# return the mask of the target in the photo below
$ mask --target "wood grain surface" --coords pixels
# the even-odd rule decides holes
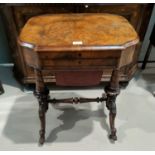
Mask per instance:
[[[129,45],[130,46],[138,42],[138,37],[136,32],[129,22],[122,16],[103,13],[99,13],[97,14],[73,14],[45,15],[37,16],[30,18],[23,28],[21,32],[19,37],[19,41],[22,46],[26,46],[41,51],[53,49],[61,51],[61,47],[72,47],[72,51],[74,48],[81,49],[78,47],[103,46],[121,46]]]

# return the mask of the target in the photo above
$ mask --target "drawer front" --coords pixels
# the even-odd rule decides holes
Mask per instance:
[[[86,58],[90,59],[89,58],[95,59],[99,58],[97,59],[105,58],[103,59],[107,58],[108,59],[113,58],[111,59],[119,58],[120,54],[120,51],[118,50],[110,50],[112,51],[108,50],[110,51],[84,51],[74,52],[76,51],[68,52],[39,52],[39,57],[44,60],[51,59],[49,60],[54,59],[88,59]]]
[[[42,64],[44,68],[49,67],[51,67],[53,69],[60,69],[58,68],[62,69],[69,70],[73,68],[75,68],[76,70],[76,68],[80,69],[84,68],[89,69],[95,69],[93,68],[99,69],[104,68],[110,66],[108,67],[116,66],[117,62],[117,59],[110,58],[108,59],[67,59],[69,60],[63,59],[56,59],[52,60],[54,59],[49,60],[51,59],[42,60]]]
[[[68,52],[39,52],[39,56],[42,63],[42,66],[45,68],[51,67],[53,69],[68,69],[66,70],[75,69],[80,69],[84,68],[89,69],[95,69],[93,68],[99,69],[104,68],[110,66],[108,67],[116,66],[117,62],[120,57],[120,55],[121,51],[116,51],[113,50],[109,51],[80,51],[74,52],[76,51]]]

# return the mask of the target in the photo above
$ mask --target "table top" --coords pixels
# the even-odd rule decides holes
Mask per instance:
[[[92,49],[100,50],[107,49],[123,49],[130,46],[137,44],[138,40],[138,36],[136,32],[132,26],[124,17],[117,15],[103,13],[85,14],[61,14],[51,15],[49,14],[45,15],[37,16],[30,18],[21,31],[18,42],[23,46],[31,48],[34,50],[39,51],[55,50],[59,51],[64,50],[76,50],[87,49],[85,50]]]

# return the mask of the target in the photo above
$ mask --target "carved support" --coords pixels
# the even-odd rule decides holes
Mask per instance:
[[[45,139],[45,131],[46,121],[45,114],[48,109],[49,92],[49,90],[45,87],[41,71],[36,69],[35,68],[36,82],[36,91],[35,89],[34,94],[38,100],[39,104],[39,115],[41,126],[41,128],[39,132],[40,136],[39,143],[41,145],[44,143]]]
[[[59,99],[55,99],[55,98],[47,100],[50,101],[48,102],[52,104],[63,103],[70,103],[71,104],[76,103],[74,104],[82,103],[95,102],[99,103],[100,102],[106,101],[106,96],[107,95],[103,94],[103,97],[99,98],[100,97],[94,98],[79,98],[77,97],[73,98]]]
[[[39,134],[40,132],[40,137],[39,144],[43,144],[45,140],[45,129],[46,121],[45,114],[48,109],[48,103],[56,104],[57,103],[73,103],[78,104],[78,103],[97,102],[101,102],[106,101],[106,106],[110,112],[109,113],[109,118],[111,133],[109,137],[109,138],[113,140],[117,140],[115,124],[116,110],[116,106],[115,102],[116,98],[119,93],[119,68],[118,70],[117,68],[113,70],[111,78],[110,85],[107,87],[105,89],[106,94],[102,94],[104,95],[100,98],[76,98],[58,99],[50,99],[49,94],[49,90],[45,87],[42,74],[40,70],[36,69],[35,68],[36,82],[36,91],[35,89],[34,94],[37,98],[39,103],[39,116],[41,124],[41,128]]]
[[[109,113],[109,121],[110,125],[111,133],[109,137],[109,138],[113,140],[117,140],[116,131],[115,125],[116,109],[116,103],[115,103],[117,95],[118,95],[120,91],[119,88],[119,69],[117,68],[115,68],[112,73],[110,84],[109,86],[105,88],[106,93],[107,95],[106,106],[110,112]]]
[[[1,83],[1,80],[0,83],[0,95],[4,93],[4,91],[3,87]]]

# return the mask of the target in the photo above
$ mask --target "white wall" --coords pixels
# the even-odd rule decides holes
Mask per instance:
[[[146,32],[144,40],[142,46],[141,51],[139,56],[139,60],[142,61],[143,61],[148,47],[149,45],[149,40],[153,27],[155,23],[155,3],[154,6],[150,20],[147,30],[147,32]],[[155,62],[155,48],[152,48],[151,53],[149,59],[150,60],[154,60]]]

